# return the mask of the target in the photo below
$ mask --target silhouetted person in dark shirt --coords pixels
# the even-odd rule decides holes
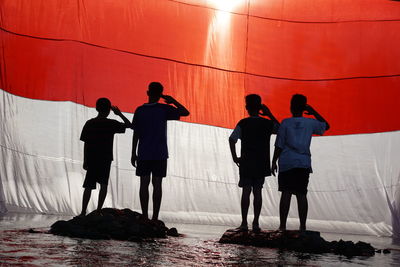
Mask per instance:
[[[297,94],[292,96],[290,108],[293,117],[283,120],[278,132],[275,144],[275,149],[272,164],[272,172],[274,176],[277,169],[276,163],[279,158],[279,173],[278,177],[279,189],[282,193],[280,203],[280,230],[286,230],[286,223],[292,194],[296,195],[298,204],[298,210],[300,222],[299,231],[306,231],[306,222],[308,210],[307,192],[307,188],[309,180],[309,175],[312,171],[311,166],[311,156],[310,149],[311,139],[313,134],[322,135],[325,131],[329,129],[329,125],[323,117],[307,103],[307,97]],[[302,117],[305,111],[307,115],[313,115],[316,119]]]
[[[149,84],[147,93],[148,97],[148,102],[136,109],[132,123],[135,129],[133,139],[131,164],[136,168],[136,175],[140,177],[140,190],[139,194],[143,217],[148,220],[148,208],[149,194],[148,189],[151,179],[153,186],[153,211],[152,220],[158,220],[159,213],[162,195],[162,178],[166,177],[168,153],[167,142],[167,120],[179,120],[181,116],[189,116],[189,111],[172,97],[167,95],[163,95],[163,86],[157,82],[153,82]],[[167,104],[158,103],[161,97]]]
[[[242,223],[237,229],[241,231],[248,231],[247,217],[250,201],[250,195],[253,190],[254,202],[254,217],[252,228],[254,232],[260,232],[259,220],[262,204],[262,190],[266,175],[271,176],[270,161],[270,137],[272,133],[276,133],[279,123],[269,110],[266,105],[262,105],[260,96],[255,94],[246,95],[246,108],[250,117],[243,119],[239,122],[229,138],[230,148],[233,160],[239,167],[239,174],[240,176],[239,185],[242,189],[241,205]],[[241,138],[241,153],[240,157],[237,156],[235,143]],[[261,115],[269,117],[271,120],[258,116]]]
[[[113,141],[115,133],[124,133],[126,128],[131,127],[130,121],[126,118],[116,106],[111,106],[110,100],[106,98],[99,98],[96,103],[96,109],[98,113],[97,117],[88,120],[83,127],[80,139],[84,142],[84,159],[83,168],[87,170],[85,180],[83,186],[85,189],[83,194],[82,209],[80,216],[86,215],[87,206],[91,196],[92,189],[96,189],[96,183],[100,183],[100,189],[98,201],[97,211],[100,211],[106,198],[111,163],[113,160]],[[106,118],[110,114],[110,109],[125,122],[123,123],[119,122],[116,120]]]

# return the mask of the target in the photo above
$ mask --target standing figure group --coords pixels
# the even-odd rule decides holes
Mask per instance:
[[[277,168],[277,162],[279,158],[278,190],[282,192],[279,209],[280,219],[279,230],[286,230],[286,223],[290,205],[290,201],[293,194],[297,197],[300,222],[299,231],[305,231],[308,208],[307,196],[307,190],[309,179],[309,175],[312,171],[310,147],[312,134],[322,135],[330,126],[323,117],[308,104],[305,96],[297,94],[292,97],[290,105],[292,117],[283,120],[281,126],[272,113],[262,102],[259,95],[252,94],[246,96],[245,100],[249,118],[241,119],[229,138],[230,147],[233,160],[239,167],[239,185],[242,189],[241,208],[242,222],[237,231],[248,231],[247,216],[251,194],[253,190],[254,202],[254,219],[252,225],[252,232],[260,232],[259,219],[262,203],[262,196],[261,192],[266,176],[275,175]],[[270,135],[277,133],[273,160],[270,166]],[[241,138],[241,157],[237,156],[235,144]],[[307,115],[313,115],[315,119],[302,117],[305,111]],[[259,115],[269,117],[270,119],[261,118]]]
[[[260,232],[259,220],[262,204],[262,189],[266,176],[275,175],[279,165],[278,183],[281,194],[280,207],[280,230],[286,230],[286,222],[290,206],[290,201],[293,194],[297,197],[301,231],[306,230],[306,222],[308,209],[307,194],[309,175],[312,171],[310,147],[312,134],[322,135],[330,126],[323,117],[308,104],[305,96],[297,94],[292,97],[290,105],[292,117],[283,120],[281,125],[266,105],[262,104],[261,97],[255,94],[250,94],[245,97],[246,109],[250,116],[239,121],[229,138],[229,144],[233,160],[239,168],[239,185],[242,189],[241,205],[242,223],[237,229],[241,231],[248,231],[247,215],[250,203],[250,196],[253,192],[254,218],[252,224],[252,232]],[[136,169],[136,175],[140,177],[140,187],[139,194],[143,219],[148,219],[149,186],[151,181],[153,188],[153,207],[152,220],[157,221],[160,209],[162,194],[162,179],[166,177],[168,152],[167,141],[167,120],[176,120],[189,115],[189,111],[181,104],[171,96],[163,95],[163,86],[157,82],[152,82],[147,89],[148,102],[137,108],[131,123],[107,98],[99,98],[96,103],[97,117],[87,121],[82,131],[80,139],[84,142],[84,161],[83,168],[87,171],[83,185],[84,189],[81,216],[85,216],[92,189],[96,189],[96,183],[100,183],[100,189],[97,210],[100,214],[106,196],[111,164],[113,157],[113,139],[115,133],[124,133],[127,128],[134,128],[131,163]],[[270,138],[271,134],[277,134],[272,164],[270,164]],[[111,110],[124,121],[122,122],[106,118]],[[236,142],[241,139],[241,146],[240,157],[236,151]],[[313,115],[315,119],[303,117],[304,112],[308,115]],[[159,103],[160,99],[164,100],[166,104]]]
[[[84,142],[84,159],[83,168],[87,171],[83,186],[84,190],[82,204],[82,210],[79,216],[85,216],[90,198],[91,194],[91,190],[96,189],[96,183],[100,183],[100,189],[97,208],[96,212],[100,213],[106,197],[111,163],[113,159],[113,142],[114,134],[119,133],[124,133],[127,127],[134,129],[131,162],[136,169],[136,175],[140,177],[140,189],[139,194],[142,211],[142,219],[148,220],[149,185],[151,180],[153,187],[153,209],[152,220],[157,221],[161,204],[162,192],[162,179],[166,177],[168,152],[167,141],[167,120],[178,120],[183,116],[188,116],[189,112],[185,107],[172,97],[167,95],[163,95],[163,86],[157,82],[153,82],[149,84],[147,93],[148,97],[148,102],[137,108],[133,118],[132,123],[124,116],[116,106],[112,106],[110,100],[103,98],[98,99],[96,103],[97,117],[87,121],[83,128],[80,139]],[[111,110],[124,121],[122,122],[107,118]],[[164,99],[166,104],[159,103],[160,99]]]

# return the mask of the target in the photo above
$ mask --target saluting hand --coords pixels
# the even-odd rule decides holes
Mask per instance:
[[[161,95],[161,98],[163,98],[165,102],[165,103],[170,104],[176,102],[176,101],[172,96],[166,95]]]
[[[305,110],[305,114],[308,115],[315,115],[316,113],[315,109],[309,105],[306,105]]]
[[[264,104],[262,104],[261,109],[260,115],[261,113],[261,115],[270,117],[272,114],[269,108]]]

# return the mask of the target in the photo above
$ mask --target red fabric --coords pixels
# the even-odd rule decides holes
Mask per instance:
[[[192,114],[185,120],[191,122],[232,128],[239,119],[245,116],[244,96],[249,93],[258,93],[279,119],[289,116],[289,99],[294,92],[308,95],[309,101],[331,124],[330,134],[354,134],[400,130],[400,122],[397,118],[397,108],[400,104],[400,41],[400,2],[381,0],[360,1],[317,0],[301,1],[265,0],[237,1],[238,5],[230,8],[232,13],[217,10],[220,6],[211,1],[190,0],[184,1],[163,0],[111,1],[88,0],[84,1],[4,0],[0,3],[0,48],[1,88],[14,94],[35,99],[67,101],[93,106],[98,97],[107,96],[124,111],[133,112],[137,106],[146,101],[146,87],[150,81],[159,81],[164,84],[167,94],[171,94],[188,107]]]

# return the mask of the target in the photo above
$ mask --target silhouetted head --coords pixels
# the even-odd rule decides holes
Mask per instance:
[[[246,108],[250,115],[253,115],[258,114],[258,113],[261,108],[261,98],[259,95],[255,94],[250,94],[245,97],[246,104]]]
[[[291,113],[294,115],[302,115],[305,109],[307,104],[307,100],[306,96],[300,94],[296,94],[292,96],[290,107]]]
[[[149,98],[149,102],[158,102],[161,96],[163,91],[163,87],[161,83],[157,82],[151,82],[148,87],[148,89],[147,94]]]
[[[99,98],[96,102],[96,109],[99,113],[100,114],[107,116],[110,112],[111,108],[111,103],[109,99],[107,98]]]

